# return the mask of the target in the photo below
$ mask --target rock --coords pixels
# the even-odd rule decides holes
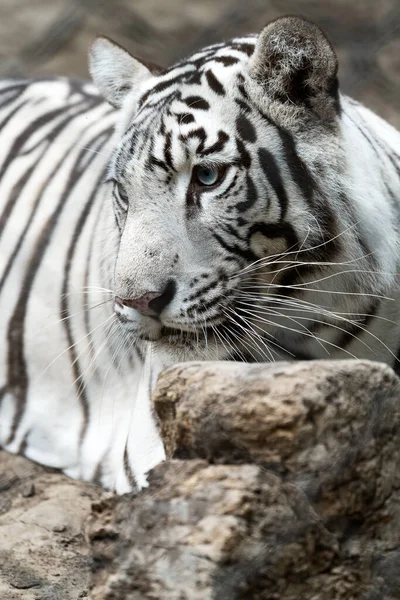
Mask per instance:
[[[149,487],[137,495],[113,496],[89,484],[71,480],[50,469],[43,468],[19,457],[0,452],[0,599],[9,600],[161,600],[397,600],[400,595],[400,479],[400,395],[399,380],[387,366],[366,361],[319,361],[277,364],[191,363],[173,366],[160,376],[154,395],[154,405],[170,459],[152,470]]]
[[[120,598],[131,600],[157,598],[166,600],[234,598],[237,592],[250,593],[248,579],[260,574],[260,565],[267,566],[271,588],[279,592],[281,578],[290,573],[292,578],[309,570],[316,574],[329,567],[336,552],[336,541],[321,524],[319,518],[312,512],[307,511],[306,519],[308,527],[296,532],[295,539],[291,539],[291,532],[297,518],[293,505],[295,494],[286,488],[279,479],[255,465],[209,465],[203,460],[188,461],[171,461],[159,467],[153,474],[150,490],[133,499],[129,497],[119,501],[114,499],[98,507],[96,516],[89,527],[89,536],[94,552],[94,560],[102,567],[95,570],[92,600],[108,600]],[[112,575],[104,579],[104,565],[111,567]],[[310,545],[324,550],[318,553],[308,552]],[[110,544],[110,539],[115,542],[118,530],[118,543]]]
[[[83,522],[89,517],[92,502],[100,500],[104,495],[104,491],[91,485],[71,480],[55,471],[41,467],[23,458],[0,451],[0,505],[3,509],[0,513],[0,600],[77,600],[80,594],[87,594],[91,569],[91,557],[82,533]]]
[[[27,498],[31,497],[35,495],[35,488],[34,484],[31,483],[29,484],[24,485],[21,491],[21,495],[25,498]]]
[[[307,361],[295,363],[258,364],[240,365],[228,362],[212,363],[189,363],[173,366],[161,375],[154,396],[154,407],[159,417],[161,432],[168,456],[183,458],[201,457],[214,462],[257,462],[290,480],[297,481],[297,477],[331,477],[338,471],[342,472],[346,464],[364,456],[368,462],[372,449],[371,444],[381,444],[384,428],[397,427],[400,416],[397,400],[399,380],[388,366],[377,363],[345,360],[341,361]],[[373,434],[379,428],[378,438]],[[370,468],[367,477],[371,478]]]
[[[366,361],[317,361],[268,365],[250,365],[234,363],[192,363],[173,366],[160,376],[154,396],[154,404],[169,455],[176,457],[152,470],[149,488],[138,495],[111,499],[96,505],[87,528],[87,538],[92,547],[95,565],[90,599],[95,600],[249,600],[373,600],[399,597],[400,490],[398,468],[400,456],[400,403],[399,380],[387,366]]]

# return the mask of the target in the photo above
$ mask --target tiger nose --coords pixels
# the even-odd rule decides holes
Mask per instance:
[[[148,292],[137,298],[125,298],[115,297],[115,301],[119,306],[132,308],[144,315],[148,316],[157,317],[172,300],[176,291],[176,285],[173,280],[169,280],[165,286],[164,291],[158,292]]]

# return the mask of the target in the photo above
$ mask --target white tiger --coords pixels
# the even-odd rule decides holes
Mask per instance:
[[[97,482],[120,493],[146,486],[146,472],[165,457],[150,404],[150,393],[160,369],[177,361],[199,359],[263,360],[362,357],[397,365],[400,342],[398,275],[399,257],[400,133],[358,103],[338,93],[336,53],[317,26],[296,17],[284,17],[267,25],[259,36],[249,36],[210,46],[164,71],[150,69],[105,37],[95,40],[90,52],[90,68],[96,86],[113,108],[103,101],[93,85],[65,79],[2,82],[0,93],[0,444],[6,449],[60,469],[71,476]]]

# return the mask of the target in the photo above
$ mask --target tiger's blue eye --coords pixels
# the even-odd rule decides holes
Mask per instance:
[[[194,170],[194,176],[196,183],[205,186],[211,186],[216,184],[221,178],[222,174],[222,170],[215,167],[200,166],[196,166]]]

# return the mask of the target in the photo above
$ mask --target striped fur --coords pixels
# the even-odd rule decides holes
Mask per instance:
[[[366,108],[337,92],[335,53],[319,30],[305,21],[286,17],[267,26],[260,36],[250,36],[209,47],[163,72],[146,67],[106,39],[96,41],[91,51],[91,71],[100,91],[118,110],[110,109],[92,85],[63,79],[3,82],[0,95],[0,444],[9,450],[121,492],[146,486],[146,471],[165,457],[152,416],[149,395],[159,370],[177,361],[201,359],[267,360],[359,357],[383,361],[397,368],[400,340],[397,274],[399,260],[400,134]],[[132,308],[133,300],[160,291],[157,319]],[[209,186],[199,181],[205,171],[218,179]]]

